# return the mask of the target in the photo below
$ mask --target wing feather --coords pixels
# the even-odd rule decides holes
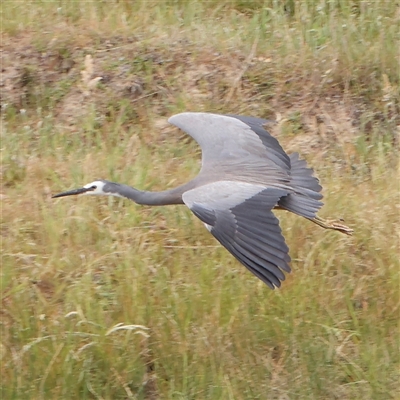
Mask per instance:
[[[268,131],[264,127],[264,125],[271,121],[255,117],[241,116],[229,114],[227,116],[235,118],[249,126],[254,133],[259,137],[264,145],[268,149],[272,161],[283,169],[290,169],[291,165],[290,160],[281,146],[277,139],[270,135]]]
[[[250,271],[272,289],[280,286],[279,280],[276,280],[275,276],[268,271],[261,267],[256,264],[244,255],[241,251],[236,248],[236,246],[232,246],[229,242],[224,243],[222,240],[219,240],[221,244],[223,244],[232,255]],[[274,283],[275,281],[277,281],[275,286]]]
[[[262,244],[273,246],[276,250],[279,246],[283,247],[281,242],[276,237],[276,233],[269,232],[268,236],[265,231],[263,232],[259,231],[257,232],[246,229],[241,227],[237,235],[243,235],[250,239],[256,240]],[[280,256],[287,262],[290,262],[290,258],[287,253],[288,251],[287,245],[285,251],[282,247]]]
[[[224,181],[211,183],[183,193],[183,200],[198,218],[211,227],[211,232],[218,241],[231,252],[234,257],[271,288],[280,287],[281,283],[285,278],[283,271],[290,272],[288,248],[282,235],[278,220],[271,211],[281,197],[287,194],[285,190],[237,182]]]
[[[257,262],[257,264],[272,273],[276,276],[281,280],[285,279],[283,272],[276,266],[281,264],[281,259],[273,258],[271,255],[266,252],[261,251],[258,249],[254,249],[250,244],[245,241],[241,240],[237,238],[235,241],[235,248],[240,249],[241,254]],[[267,258],[270,261],[266,261]]]
[[[171,117],[168,121],[186,132],[196,140],[202,149],[202,173],[211,174],[223,173],[225,177],[235,177],[250,182],[272,186],[281,184],[288,184],[290,180],[290,161],[289,157],[282,148],[277,140],[268,133],[262,126],[266,120],[256,118],[214,114],[210,113],[201,113],[185,112]]]
[[[262,260],[268,259],[271,262],[280,267],[285,266],[284,258],[286,254],[281,252],[280,250],[274,247],[269,246],[257,240],[254,240],[239,233],[236,235],[235,242],[242,248],[252,252],[252,254]]]

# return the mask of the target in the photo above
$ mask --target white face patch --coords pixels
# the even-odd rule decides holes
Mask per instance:
[[[103,191],[103,189],[105,185],[105,183],[101,181],[94,181],[90,183],[85,185],[84,184],[84,188],[89,188],[96,187],[96,189],[83,193],[83,195],[109,195],[112,193],[107,193]]]

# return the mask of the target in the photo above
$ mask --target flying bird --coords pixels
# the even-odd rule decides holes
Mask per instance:
[[[190,135],[202,148],[202,166],[198,175],[191,181],[174,189],[158,192],[142,191],[126,185],[105,180],[97,180],[77,189],[54,195],[53,198],[74,195],[108,195],[130,199],[138,204],[154,206],[184,204],[203,222],[208,230],[235,258],[272,289],[280,286],[285,277],[284,272],[291,272],[289,251],[279,225],[279,221],[272,211],[274,209],[283,209],[308,219],[324,228],[336,230],[351,235],[353,230],[339,223],[326,221],[316,215],[322,204],[321,187],[317,178],[313,176],[313,170],[307,166],[306,161],[300,159],[298,153],[287,154],[276,139],[267,132],[264,126],[269,121],[253,117],[195,112],[184,112],[171,117],[168,121]]]

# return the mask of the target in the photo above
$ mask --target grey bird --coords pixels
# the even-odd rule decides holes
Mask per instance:
[[[313,176],[313,170],[295,153],[288,155],[283,149],[277,140],[264,129],[267,120],[253,117],[194,112],[186,112],[172,116],[168,121],[193,137],[202,148],[202,166],[198,175],[191,181],[174,189],[158,192],[141,191],[126,185],[103,180],[94,181],[81,188],[57,194],[53,198],[81,194],[116,196],[129,199],[139,204],[157,206],[163,205],[184,204],[200,219],[215,238],[240,262],[272,289],[280,286],[285,277],[284,272],[291,272],[289,251],[279,225],[279,221],[272,211],[274,209],[284,209],[306,218],[326,229],[332,229],[351,235],[353,230],[339,223],[326,221],[316,215],[322,204],[321,187],[317,178]]]

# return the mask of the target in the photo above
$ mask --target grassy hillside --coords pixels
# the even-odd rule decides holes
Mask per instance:
[[[321,0],[209,1],[46,1],[22,2],[2,1],[1,186],[1,398],[11,399],[399,399],[399,230],[399,32],[400,8],[392,1]],[[308,221],[284,212],[277,212],[290,250],[293,271],[279,290],[272,291],[232,258],[185,206],[141,207],[125,200],[92,197],[51,199],[51,195],[104,177],[148,190],[171,188],[194,177],[200,166],[200,150],[194,141],[165,122],[170,115],[186,110],[234,113],[264,117],[277,121],[269,127],[287,151],[298,151],[312,164],[324,187],[323,217],[341,218],[356,231],[352,237],[323,230]]]

